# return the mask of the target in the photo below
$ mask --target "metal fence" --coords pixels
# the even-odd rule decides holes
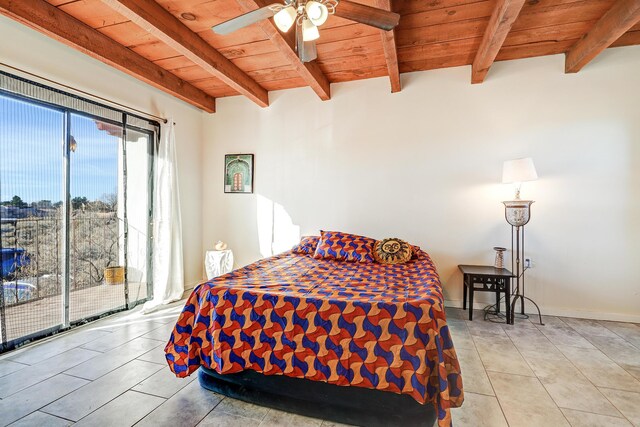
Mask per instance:
[[[61,252],[62,222],[60,212],[56,211],[45,217],[32,217],[16,219],[2,219],[0,237],[2,241],[3,260],[2,281],[5,292],[5,305],[61,294],[61,268],[62,256]],[[71,291],[104,284],[104,270],[109,267],[118,265],[119,241],[118,219],[115,212],[87,213],[82,212],[71,220]],[[24,292],[21,298],[16,298],[16,293],[11,290],[16,289],[18,284],[32,285],[32,292]]]
[[[51,328],[61,322],[63,310],[62,301],[64,281],[62,274],[64,232],[61,209],[56,208],[19,218],[1,218],[0,223],[0,247],[2,254],[2,266],[0,273],[3,296],[2,301],[4,340],[9,342]],[[70,241],[70,319],[75,321],[125,307],[124,283],[107,284],[105,278],[106,268],[122,265],[124,253],[122,246],[124,230],[124,224],[114,211],[85,209],[76,210],[71,220]],[[128,283],[132,303],[146,299],[148,283],[146,279]],[[147,242],[146,235],[138,230],[128,230],[141,242]]]

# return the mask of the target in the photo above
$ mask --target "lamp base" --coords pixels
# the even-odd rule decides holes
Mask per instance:
[[[538,312],[539,318],[539,324],[543,326],[545,325],[542,321],[541,312],[539,306],[530,298],[523,295],[518,294],[513,297],[511,308],[511,319],[509,319],[510,323],[513,324],[515,317],[515,311],[514,313],[516,302],[520,299],[523,308],[525,299],[532,303],[536,308]],[[524,312],[523,309],[521,314],[527,316]]]
[[[539,317],[540,325],[544,325],[542,321],[541,311],[538,305],[530,298],[525,296],[525,272],[527,268],[523,268],[521,261],[525,258],[525,245],[524,243],[525,239],[524,226],[529,220],[529,207],[532,201],[523,201],[526,205],[522,207],[519,206],[515,209],[527,214],[523,225],[515,225],[512,223],[512,269],[515,280],[515,292],[512,294],[513,298],[511,305],[510,317],[507,322],[513,324],[515,317],[515,307],[518,300],[520,300],[521,308],[521,315],[525,316],[525,300],[530,301],[537,309]],[[515,202],[504,202],[506,209],[506,215],[508,222],[510,218],[509,213],[510,208],[509,204]]]

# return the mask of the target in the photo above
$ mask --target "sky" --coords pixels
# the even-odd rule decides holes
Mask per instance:
[[[16,194],[28,203],[44,200],[49,200],[54,203],[62,199],[64,122],[64,113],[0,95],[0,201],[8,201]],[[86,197],[89,201],[101,199],[103,195],[117,193],[118,157],[118,138],[97,129],[95,121],[78,115],[71,115],[71,133],[77,142],[77,151],[71,154],[71,197]]]

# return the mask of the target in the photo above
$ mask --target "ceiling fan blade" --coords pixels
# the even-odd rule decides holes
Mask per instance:
[[[399,24],[400,16],[399,14],[381,9],[346,0],[340,0],[340,1],[335,10],[335,15],[340,17],[388,31],[393,29]]]
[[[296,38],[298,55],[300,59],[303,63],[310,62],[317,59],[317,54],[316,41],[310,41],[304,42],[303,37],[301,26],[297,26],[296,34]]]
[[[275,3],[244,14],[221,23],[211,28],[217,34],[225,35],[258,22],[262,20],[271,18],[283,8],[282,4]]]

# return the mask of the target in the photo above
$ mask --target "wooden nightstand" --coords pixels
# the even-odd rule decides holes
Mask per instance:
[[[510,323],[511,315],[511,303],[510,299],[511,293],[511,283],[512,273],[506,269],[499,269],[492,266],[459,265],[458,267],[463,274],[463,308],[467,310],[467,293],[469,296],[469,321],[473,318],[474,291],[493,292],[496,296],[496,312],[500,312],[500,294],[504,292],[506,305],[506,315],[507,323]]]

